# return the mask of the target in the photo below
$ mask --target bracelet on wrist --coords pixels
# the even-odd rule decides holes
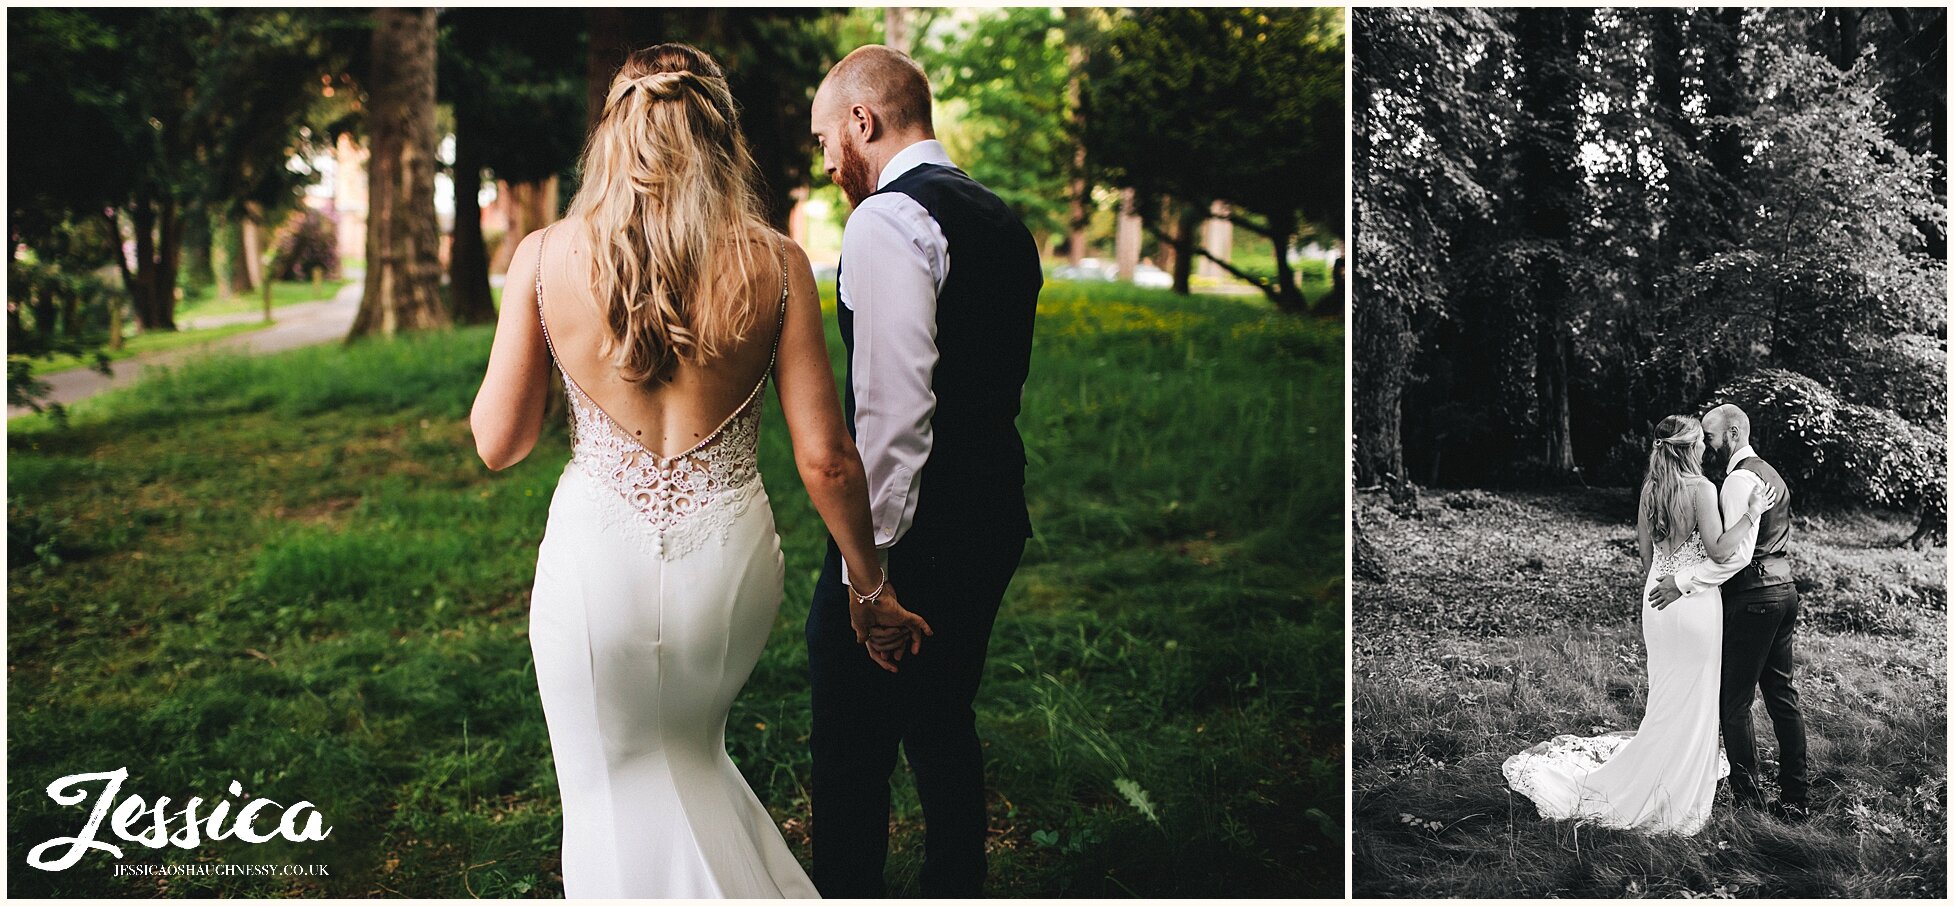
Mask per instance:
[[[885,570],[881,579],[873,590],[867,593],[856,592],[858,596],[863,603],[875,603],[887,585],[887,571]]]

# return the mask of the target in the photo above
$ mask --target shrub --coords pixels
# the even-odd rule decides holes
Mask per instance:
[[[284,222],[275,237],[272,270],[274,280],[308,280],[316,266],[326,278],[337,278],[339,268],[336,225],[330,217],[309,207],[303,207]]]
[[[1737,404],[1750,414],[1757,446],[1770,451],[1770,459],[1797,487],[1843,502],[1866,503],[1914,511],[1945,512],[1945,438],[1940,432],[1906,421],[1888,410],[1847,402],[1811,378],[1781,369],[1762,369],[1732,381],[1715,393],[1711,402]]]

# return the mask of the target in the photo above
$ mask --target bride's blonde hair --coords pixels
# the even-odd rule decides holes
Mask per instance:
[[[1691,416],[1671,415],[1656,425],[1646,476],[1641,489],[1639,506],[1641,517],[1647,522],[1653,541],[1660,542],[1674,535],[1680,526],[1694,524],[1688,477],[1703,475],[1695,446],[1705,436],[1700,422]]]
[[[686,44],[668,43],[633,51],[612,79],[600,118],[592,130],[581,158],[581,183],[568,214],[580,217],[590,253],[591,283],[605,327],[599,352],[633,383],[664,373],[680,359],[696,363],[714,358],[726,344],[741,341],[754,321],[754,295],[746,291],[756,258],[755,239],[768,228],[756,184],[757,168],[738,122],[738,111],[721,67],[707,54]]]

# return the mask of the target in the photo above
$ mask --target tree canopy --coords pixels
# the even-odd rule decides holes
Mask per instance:
[[[1640,475],[1650,426],[1668,413],[1700,413],[1711,400],[1760,391],[1764,376],[1824,389],[1830,413],[1906,444],[1945,431],[1945,162],[1932,147],[1944,49],[1944,13],[1868,18],[1837,10],[1637,9],[1436,10],[1359,9],[1354,86],[1359,108],[1354,146],[1358,293],[1355,403],[1358,479],[1365,484],[1533,479],[1630,482]],[[1924,495],[1916,487],[1871,498],[1917,505]],[[1913,428],[1885,432],[1892,418]]]
[[[1307,8],[1144,8],[1115,18],[1089,66],[1085,135],[1089,158],[1107,180],[1149,196],[1167,196],[1200,209],[1219,199],[1236,209],[1235,223],[1269,238],[1278,250],[1274,276],[1247,275],[1281,306],[1294,310],[1303,307],[1302,294],[1284,253],[1297,236],[1307,230],[1338,238],[1344,233],[1344,26],[1341,7]]]

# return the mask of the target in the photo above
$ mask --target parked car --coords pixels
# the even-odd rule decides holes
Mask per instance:
[[[1157,266],[1143,262],[1137,265],[1134,271],[1132,282],[1135,286],[1151,288],[1170,288],[1173,284],[1173,279],[1171,275]]]
[[[1055,267],[1052,272],[1052,279],[1082,281],[1108,281],[1116,279],[1117,269],[1113,264],[1094,258],[1082,258],[1078,265],[1065,264]]]

